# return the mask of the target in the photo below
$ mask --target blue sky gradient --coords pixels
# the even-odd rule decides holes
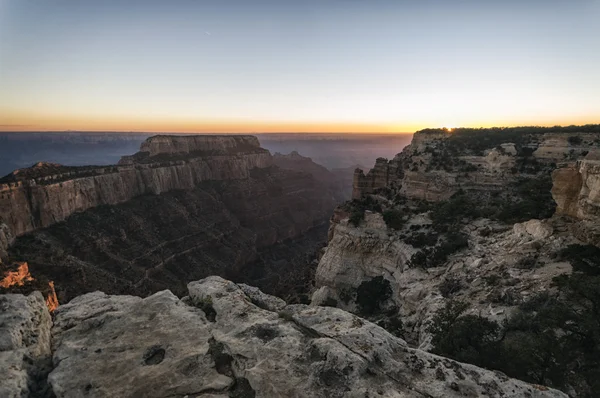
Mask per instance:
[[[422,127],[536,124],[546,125],[600,122],[600,0],[544,1],[361,1],[357,0],[307,1],[32,1],[0,0],[0,130],[59,129],[178,131],[412,131]]]

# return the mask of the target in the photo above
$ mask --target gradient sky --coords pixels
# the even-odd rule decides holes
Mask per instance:
[[[126,130],[155,131],[358,131],[405,132],[427,127],[578,124],[600,122],[600,0],[404,1],[351,0],[255,1],[246,0],[146,1],[94,1],[0,0],[0,130]]]

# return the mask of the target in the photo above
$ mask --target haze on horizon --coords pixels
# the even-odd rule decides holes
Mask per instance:
[[[600,0],[408,1],[395,0],[269,1],[226,0],[220,1],[33,1],[0,0],[0,131],[85,130],[89,131],[260,132],[405,132],[430,127],[583,124],[600,122],[600,61]]]

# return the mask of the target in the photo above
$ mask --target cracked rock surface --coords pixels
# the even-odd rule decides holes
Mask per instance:
[[[403,340],[393,336],[378,326],[337,308],[290,305],[246,286],[240,286],[218,277],[211,277],[188,284],[189,296],[181,299],[166,290],[144,299],[128,296],[110,296],[97,292],[84,295],[59,308],[53,330],[54,369],[48,377],[56,397],[381,397],[567,397],[561,392],[511,379],[499,373],[460,363],[409,347]]]
[[[50,395],[45,380],[50,367],[51,348],[50,343],[50,332],[52,321],[42,294],[37,291],[27,296],[16,294],[10,294],[0,295],[0,397],[12,398],[33,396],[38,397],[45,397]]]

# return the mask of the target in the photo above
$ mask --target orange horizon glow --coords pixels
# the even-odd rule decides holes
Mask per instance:
[[[193,120],[177,118],[170,119],[166,117],[157,118],[147,117],[128,118],[122,117],[88,117],[33,115],[0,115],[0,132],[16,132],[71,131],[96,132],[138,132],[157,133],[162,132],[185,133],[343,133],[371,133],[408,134],[426,128],[446,127],[452,129],[459,127],[475,127],[524,126],[528,125],[543,126],[570,125],[580,125],[600,123],[600,118],[588,118],[550,119],[544,121],[523,119],[509,122],[501,120],[483,121],[472,120],[461,123],[425,122],[417,124],[383,123],[318,122],[286,121],[231,120]]]

